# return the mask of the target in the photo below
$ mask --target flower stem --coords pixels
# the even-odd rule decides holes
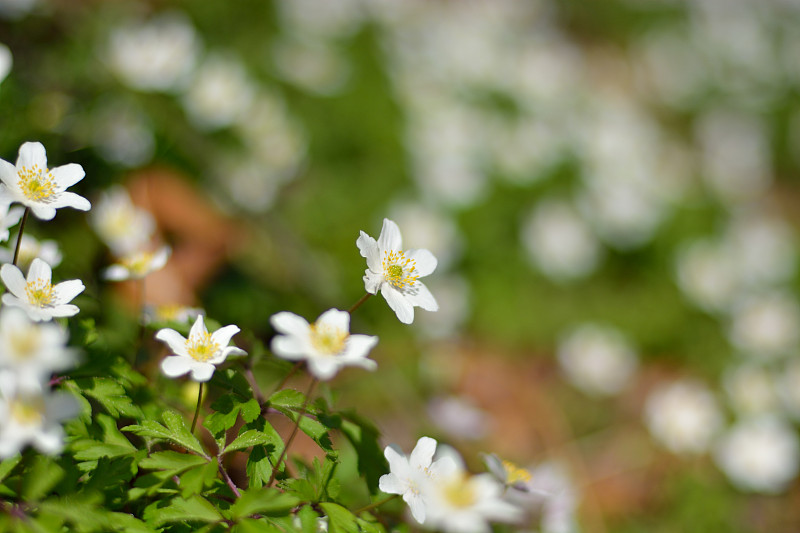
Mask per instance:
[[[363,296],[347,311],[351,314],[363,304],[372,294],[368,292]]]
[[[218,460],[218,468],[220,473],[228,486],[237,498],[241,497],[241,492],[235,484],[223,466],[220,457]]]
[[[194,433],[199,415],[201,405],[202,401],[203,391],[203,387],[204,383],[200,381],[199,386],[197,404],[191,426],[190,433]]]
[[[281,454],[273,467],[272,473],[266,485],[268,487],[270,487],[274,481],[276,477],[281,464],[287,455],[289,449],[299,429],[300,422],[305,412],[316,384],[318,383],[318,378],[313,378],[309,386],[303,405],[297,415],[297,418],[292,433],[287,441]]]
[[[23,214],[20,225],[19,229],[15,248],[15,252],[13,258],[12,265],[16,266],[18,258],[21,245],[21,240],[26,222],[30,211],[30,207],[26,207]]]
[[[354,515],[358,515],[363,512],[367,511],[380,506],[398,497],[398,494],[393,494],[383,499],[368,505],[357,510],[353,512]]]

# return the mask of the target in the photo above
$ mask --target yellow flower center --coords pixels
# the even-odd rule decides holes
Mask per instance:
[[[510,461],[503,460],[502,465],[506,473],[507,478],[506,483],[509,485],[513,485],[520,482],[526,483],[530,481],[532,477],[529,471],[519,467]]]
[[[204,362],[213,357],[221,348],[214,342],[213,342],[209,333],[200,333],[202,334],[191,336],[186,343],[187,353],[195,360],[200,362]]]
[[[442,489],[444,497],[447,503],[456,508],[467,508],[473,506],[478,500],[474,485],[462,476],[456,476],[443,485]]]
[[[53,174],[47,169],[40,169],[37,164],[30,167],[24,167],[18,171],[19,183],[20,189],[27,199],[34,201],[43,202],[48,201],[55,193],[55,184]]]
[[[50,305],[53,303],[55,296],[55,289],[48,280],[38,279],[33,281],[28,282],[26,288],[26,294],[30,304],[40,307],[45,307]]]
[[[133,275],[142,276],[148,273],[154,254],[151,252],[141,252],[131,255],[123,260],[123,264]]]
[[[398,289],[413,286],[415,282],[420,278],[415,274],[416,270],[416,261],[405,256],[403,251],[386,251],[382,262],[384,275],[385,280]]]
[[[15,359],[22,360],[26,359],[36,352],[39,345],[40,337],[34,327],[26,327],[19,330],[10,332],[9,335],[9,342],[12,354]]]
[[[21,425],[26,425],[30,426],[37,425],[41,425],[44,419],[45,406],[42,397],[35,397],[33,398],[19,398],[13,399],[10,403],[10,410],[12,418]]]
[[[320,352],[327,355],[334,355],[342,352],[346,341],[350,334],[336,327],[325,324],[319,324],[315,323],[310,325],[310,336],[312,346]]]
[[[164,304],[156,307],[155,312],[155,316],[156,320],[166,322],[173,321],[177,321],[181,312],[184,308],[182,306],[175,304]]]

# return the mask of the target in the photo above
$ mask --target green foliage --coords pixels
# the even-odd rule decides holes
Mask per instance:
[[[164,424],[159,423],[151,420],[146,420],[140,425],[132,425],[122,428],[122,430],[144,437],[156,440],[167,440],[179,445],[188,450],[202,456],[207,456],[202,446],[195,436],[190,433],[189,429],[181,415],[175,411],[169,410],[165,410],[162,417]]]

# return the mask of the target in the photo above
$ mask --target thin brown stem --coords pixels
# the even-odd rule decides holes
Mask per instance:
[[[218,458],[218,468],[220,473],[228,486],[237,498],[241,497],[241,492],[235,484],[223,466],[220,458]]]
[[[286,457],[289,449],[298,432],[301,419],[306,413],[306,409],[314,389],[318,382],[318,378],[313,378],[306,393],[306,397],[300,410],[297,415],[294,427],[291,434],[284,447],[283,451],[274,465],[270,478],[266,486],[270,487],[275,480],[281,464]]]
[[[191,426],[190,432],[194,433],[198,419],[201,405],[202,404],[203,388],[204,383],[200,381],[199,386],[197,404]]]
[[[246,365],[244,374],[251,387],[255,398],[260,405],[264,403],[265,399],[253,373],[252,368],[248,365]]]
[[[26,207],[22,217],[19,229],[15,248],[15,252],[13,258],[12,265],[16,266],[20,250],[21,244],[21,240],[26,222],[30,211],[30,207]]]
[[[356,516],[363,512],[367,511],[380,506],[398,497],[398,494],[393,494],[383,499],[363,507],[353,512]]]
[[[357,309],[372,296],[372,294],[367,292],[367,293],[358,300],[348,311],[349,314],[351,314]]]

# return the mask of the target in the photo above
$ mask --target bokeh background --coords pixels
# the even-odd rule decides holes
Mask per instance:
[[[799,528],[800,308],[797,297],[797,226],[800,222],[800,3],[793,0],[615,0],[600,2],[529,0],[258,0],[136,1],[0,0],[0,157],[13,162],[22,141],[44,142],[51,165],[80,162],[88,176],[73,189],[99,204],[112,186],[122,185],[136,204],[154,214],[160,241],[173,246],[168,266],[146,280],[145,303],[200,306],[218,322],[242,327],[241,343],[260,358],[254,370],[260,383],[273,384],[288,367],[267,354],[270,315],[287,309],[312,319],[329,307],[347,308],[362,296],[364,262],[354,244],[360,229],[377,238],[384,216],[399,223],[406,247],[431,249],[439,259],[439,269],[426,281],[441,305],[439,313],[418,312],[412,328],[401,325],[379,296],[356,311],[352,331],[380,335],[377,373],[345,370],[325,392],[339,405],[354,406],[407,451],[422,434],[456,446],[475,470],[482,469],[479,452],[493,452],[528,468],[564,494],[562,514],[538,526],[545,532],[795,531]],[[99,272],[114,259],[82,214],[64,210],[55,225],[28,223],[32,236],[59,241],[65,258],[55,276],[85,280],[81,318],[97,323],[110,348],[137,327],[133,310],[141,301],[137,286],[102,282]]]

